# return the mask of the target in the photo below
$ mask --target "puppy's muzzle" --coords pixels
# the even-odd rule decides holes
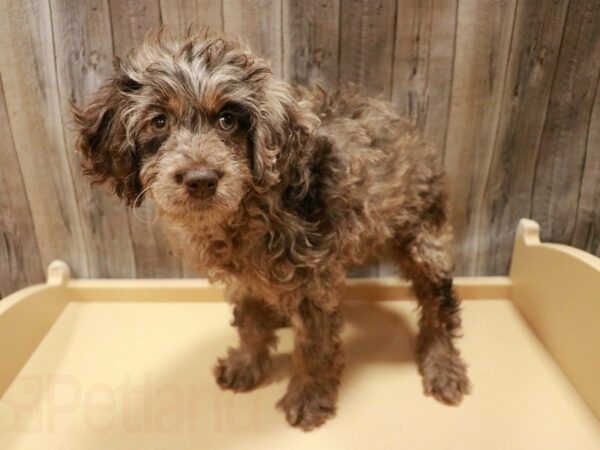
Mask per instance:
[[[203,168],[201,169],[197,169],[178,174],[176,178],[177,182],[182,184],[190,196],[197,198],[207,198],[212,197],[215,193],[219,184],[220,176],[216,170]]]

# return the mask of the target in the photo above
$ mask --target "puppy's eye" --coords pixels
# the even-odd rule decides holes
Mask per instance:
[[[152,119],[152,125],[155,129],[159,130],[163,130],[167,125],[167,116],[164,114],[160,114]]]
[[[236,128],[238,123],[236,117],[232,113],[228,112],[221,112],[218,117],[218,122],[219,126],[223,131],[230,132]]]

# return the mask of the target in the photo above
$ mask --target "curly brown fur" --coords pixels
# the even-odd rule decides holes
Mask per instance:
[[[269,351],[275,344],[274,329],[288,319],[296,332],[293,375],[287,392],[279,404],[291,424],[307,430],[316,427],[334,414],[342,361],[340,346],[340,296],[347,268],[387,254],[411,277],[421,308],[418,359],[426,393],[447,404],[458,404],[469,388],[465,367],[452,341],[460,326],[459,303],[451,282],[452,260],[448,251],[451,233],[447,224],[443,174],[434,151],[406,121],[398,117],[387,103],[362,96],[354,89],[343,89],[330,95],[318,86],[311,89],[291,86],[272,77],[268,63],[235,40],[202,34],[175,41],[160,31],[116,65],[115,76],[102,86],[83,109],[75,109],[75,118],[80,130],[78,147],[85,159],[85,171],[98,182],[110,181],[117,195],[132,204],[146,196],[153,198],[159,215],[192,261],[212,279],[229,284],[241,345],[218,362],[214,372],[221,387],[245,392],[259,383],[269,366]]]

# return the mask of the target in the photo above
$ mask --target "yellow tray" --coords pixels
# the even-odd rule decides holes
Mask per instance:
[[[234,394],[217,389],[210,371],[217,357],[237,341],[234,330],[228,326],[231,308],[223,300],[223,290],[200,280],[70,280],[68,267],[59,261],[50,265],[47,283],[22,290],[0,301],[0,449],[266,449],[361,449],[372,448],[441,449],[600,449],[600,259],[563,245],[539,244],[538,225],[525,219],[519,225],[509,277],[456,278],[456,284],[464,302],[464,338],[458,341],[469,367],[475,391],[457,408],[444,406],[423,395],[413,355],[416,316],[407,283],[390,279],[350,280],[344,307],[347,320],[344,336],[347,365],[342,381],[337,417],[309,434],[289,427],[275,405],[290,375],[291,330],[280,330],[280,345],[273,372],[265,384],[249,394]]]

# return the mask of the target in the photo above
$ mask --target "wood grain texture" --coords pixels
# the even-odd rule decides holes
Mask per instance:
[[[16,153],[5,101],[1,77],[0,79],[0,124],[7,124],[0,136],[0,201],[0,298],[16,290],[31,284],[43,281],[43,271],[28,198],[26,194],[21,171]]]
[[[482,207],[481,221],[478,233],[481,237],[481,244],[478,253],[477,273],[506,273],[509,266],[516,227],[520,218],[529,217],[536,161],[550,94],[550,90],[556,67],[569,0],[552,1],[530,0],[518,4],[502,101],[491,164],[489,169]]]
[[[584,249],[589,252],[600,256],[600,79],[596,86],[595,97],[586,142],[585,162],[577,210],[574,233],[571,245]]]
[[[109,4],[113,38],[113,48],[116,56],[124,56],[132,47],[141,42],[149,30],[157,27],[161,25],[161,21],[159,4],[159,0],[109,0]]]
[[[451,204],[451,219],[457,239],[457,273],[464,275],[475,273],[480,240],[478,230],[483,203],[483,193],[490,166],[496,128],[498,120],[516,5],[516,0],[464,0],[459,2],[454,70],[450,114],[444,161],[448,172]]]
[[[71,0],[50,0],[51,7],[59,97],[61,105],[62,123],[72,176],[76,189],[91,277],[136,277],[134,254],[126,207],[100,187],[91,187],[88,178],[83,175],[81,168],[81,160],[74,150],[75,134],[70,111],[70,103],[82,105],[86,98],[98,88],[102,82],[112,74],[112,42],[110,16],[107,1],[85,2],[77,6]]]
[[[0,0],[0,127],[5,132],[0,135],[0,296],[41,279],[44,267],[54,258],[66,259],[76,276],[129,277],[195,277],[197,273],[175,255],[154,213],[151,200],[135,211],[126,208],[99,188],[91,188],[80,171],[68,109],[69,101],[81,102],[111,71],[112,55],[122,56],[142,41],[148,30],[162,24],[179,33],[204,25],[245,39],[255,50],[272,61],[275,74],[291,82],[308,83],[318,78],[334,89],[339,83],[356,82],[368,93],[391,100],[401,113],[411,118],[443,155],[448,174],[457,249],[457,274],[503,274],[507,271],[517,219],[528,216],[540,221],[543,239],[571,244],[600,255],[600,0],[87,0]],[[372,276],[396,273],[389,265],[381,264],[357,269],[350,275]]]
[[[174,30],[182,34],[186,32],[190,26],[197,28],[207,26],[213,31],[223,32],[223,9],[221,0],[160,0],[160,10],[163,24],[167,26],[170,30]]]
[[[255,52],[271,61],[273,72],[276,76],[283,77],[282,12],[282,5],[280,0],[258,0],[254,1],[238,0],[223,0],[223,20],[225,33],[238,36],[248,42]]]
[[[89,274],[86,248],[84,244],[81,224],[62,131],[60,103],[58,97],[51,23],[49,4],[43,1],[28,1],[4,0],[0,23],[0,69],[6,104],[14,143],[31,211],[42,264],[45,268],[54,258],[64,259],[71,267],[75,275],[84,277]]]
[[[412,0],[398,2],[392,89],[392,102],[400,113],[412,119],[425,136],[440,152],[444,152],[448,124],[453,71],[456,27],[457,0]]]
[[[153,202],[146,201],[134,211],[129,209],[129,220],[135,256],[136,272],[138,277],[177,277],[182,275],[182,265],[180,260],[174,256],[173,251],[164,231],[156,217]],[[110,10],[113,35],[113,45],[115,56],[126,54],[133,47],[141,43],[149,30],[155,29],[161,25],[159,4],[157,0],[132,0],[122,1],[110,0]]]
[[[389,99],[391,94],[391,82],[393,74],[393,65],[396,7],[396,0],[346,0],[341,2],[340,60],[339,83],[346,83],[353,82],[361,86],[367,93]]]
[[[557,67],[538,155],[534,186],[532,209],[532,217],[540,223],[542,240],[550,240],[563,243],[571,243],[574,235],[578,203],[580,196],[586,156],[586,145],[596,86],[600,72],[600,2],[596,0],[571,0]]]
[[[336,88],[339,76],[339,56],[340,0],[329,1],[323,0],[318,1],[310,0],[286,0],[283,4],[283,69],[285,79],[294,83],[307,84],[316,80],[323,82],[328,88]]]

